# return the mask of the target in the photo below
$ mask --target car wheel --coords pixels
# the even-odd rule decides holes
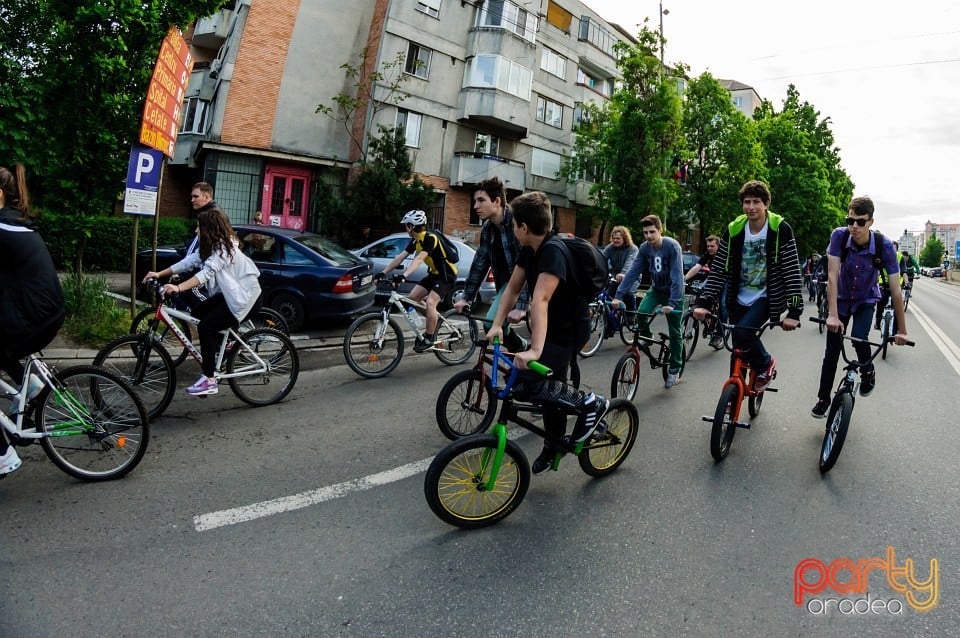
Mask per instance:
[[[444,300],[445,307],[452,307],[453,304],[460,300],[465,298],[465,291],[463,287],[458,284],[447,296]]]
[[[291,294],[287,293],[282,293],[275,296],[268,305],[272,308],[280,313],[286,322],[290,331],[293,332],[302,328],[305,321],[305,316],[303,304],[298,298]]]

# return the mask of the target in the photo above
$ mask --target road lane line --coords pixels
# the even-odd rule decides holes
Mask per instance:
[[[403,465],[393,469],[326,487],[248,505],[195,516],[194,521],[195,530],[201,532],[258,519],[307,507],[347,496],[351,494],[402,480],[426,471],[433,459],[429,458]],[[515,440],[529,433],[524,430],[509,430],[508,439]]]
[[[915,303],[911,303],[910,308],[911,314],[916,317],[917,321],[929,335],[932,339],[934,343],[957,373],[960,377],[960,349]]]

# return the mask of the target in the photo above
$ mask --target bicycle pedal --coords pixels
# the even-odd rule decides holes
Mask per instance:
[[[732,423],[736,427],[746,429],[750,429],[752,425],[748,422],[741,422],[737,421]]]
[[[777,388],[769,387],[769,386],[763,391],[766,392],[774,392],[774,393],[778,392],[778,389]]]

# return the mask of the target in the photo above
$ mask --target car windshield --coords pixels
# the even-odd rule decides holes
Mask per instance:
[[[318,235],[304,235],[294,238],[294,240],[305,245],[320,254],[325,258],[341,266],[350,266],[363,263],[363,260],[357,257],[333,241]]]

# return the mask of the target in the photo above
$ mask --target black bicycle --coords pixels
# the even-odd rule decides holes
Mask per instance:
[[[843,376],[834,394],[827,417],[827,423],[819,459],[819,466],[821,473],[826,473],[835,465],[841,452],[848,430],[859,385],[856,375],[862,368],[870,363],[884,350],[887,343],[895,341],[895,337],[887,336],[883,343],[875,343],[843,334],[841,339],[853,342],[866,343],[873,348],[871,355],[866,361],[851,361],[848,357],[843,342],[841,342],[841,355],[846,363]],[[810,321],[825,325],[825,321],[811,316]],[[904,345],[915,346],[915,342],[909,341]]]

